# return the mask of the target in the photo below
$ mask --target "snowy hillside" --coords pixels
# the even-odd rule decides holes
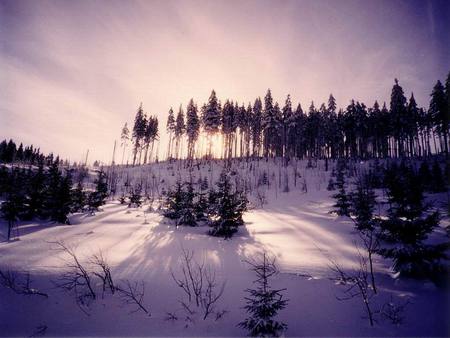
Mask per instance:
[[[370,327],[361,296],[344,301],[346,286],[340,284],[330,266],[333,260],[350,273],[357,268],[361,243],[350,218],[329,214],[334,202],[326,188],[330,171],[324,172],[322,161],[316,168],[307,168],[307,161],[299,161],[294,175],[294,166],[282,169],[277,163],[261,161],[246,163],[242,161],[233,164],[237,184],[244,185],[249,192],[250,210],[244,216],[245,224],[231,240],[208,236],[208,227],[176,227],[158,211],[159,199],[179,177],[191,177],[194,183],[201,177],[208,177],[209,182],[215,182],[222,169],[223,162],[201,164],[193,169],[183,169],[183,162],[163,163],[134,168],[117,168],[119,180],[138,181],[147,176],[149,200],[139,208],[129,208],[113,198],[94,215],[81,213],[70,216],[70,225],[29,222],[20,222],[17,240],[0,243],[0,271],[15,271],[17,280],[25,280],[25,274],[29,271],[33,288],[46,293],[48,297],[36,295],[20,295],[7,288],[0,288],[0,334],[6,336],[20,335],[131,336],[244,336],[247,332],[236,325],[245,318],[244,289],[252,288],[255,277],[246,261],[254,259],[264,251],[275,257],[280,273],[273,278],[273,288],[285,289],[284,296],[290,301],[277,318],[287,324],[286,336],[440,336],[448,334],[449,289],[435,286],[431,281],[396,278],[390,271],[391,262],[378,256],[374,257],[376,282],[379,292],[370,299],[376,323]],[[93,269],[92,257],[100,252],[110,265],[112,279],[118,284],[137,283],[137,291],[144,282],[145,290],[142,302],[148,313],[127,302],[118,293],[102,292],[101,281],[93,277],[92,282],[97,298],[88,304],[80,305],[72,292],[66,292],[56,286],[70,261],[69,254],[58,249],[58,242],[72,249],[83,265]],[[223,295],[214,305],[213,313],[203,320],[204,310],[187,300],[186,295],[173,279],[182,276],[182,252],[194,252],[194,259],[215,271],[216,292],[224,285]],[[437,241],[445,240],[445,231],[441,227],[434,235]],[[259,185],[258,180],[266,174],[269,184]],[[284,180],[288,181],[289,191],[283,192]],[[261,206],[261,193],[266,201]],[[405,309],[394,312],[406,304]],[[445,219],[440,226],[448,224]]]

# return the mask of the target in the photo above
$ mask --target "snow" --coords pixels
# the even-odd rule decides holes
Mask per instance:
[[[34,287],[49,294],[49,298],[18,295],[5,287],[0,287],[0,336],[33,335],[39,326],[46,327],[45,336],[245,336],[246,332],[235,325],[245,318],[244,303],[245,289],[252,287],[253,277],[245,261],[266,250],[276,257],[280,273],[273,280],[273,287],[287,289],[285,295],[289,300],[287,308],[280,312],[278,319],[289,325],[285,336],[441,336],[449,334],[449,290],[435,287],[431,282],[392,278],[388,262],[376,256],[376,278],[380,293],[372,299],[375,311],[391,299],[398,304],[410,300],[404,314],[404,323],[395,325],[378,317],[378,321],[373,328],[364,316],[363,302],[358,297],[345,302],[337,299],[345,288],[330,279],[329,258],[336,260],[347,270],[351,270],[357,262],[358,252],[355,246],[356,235],[350,220],[329,213],[333,202],[326,190],[327,178],[323,172],[307,171],[302,163],[301,173],[309,185],[307,194],[297,188],[285,193],[271,189],[266,191],[268,202],[264,207],[251,209],[244,217],[246,224],[231,241],[209,236],[206,227],[175,227],[157,212],[147,211],[148,205],[138,209],[126,207],[112,200],[93,216],[79,214],[71,216],[72,225],[59,225],[48,223],[21,223],[20,228],[20,240],[0,243],[0,270],[30,271]],[[151,311],[151,317],[142,312],[130,313],[134,308],[123,305],[117,295],[106,294],[93,302],[86,316],[77,305],[74,296],[54,287],[54,282],[64,269],[67,255],[55,249],[54,241],[62,241],[71,246],[86,264],[92,255],[101,251],[111,265],[114,280],[145,281],[146,289],[144,301]],[[204,321],[199,314],[191,316],[193,321],[187,321],[179,302],[184,296],[170,275],[180,273],[180,259],[183,248],[194,251],[197,261],[204,261],[216,270],[218,282],[225,282],[225,292],[216,309],[228,311],[220,319],[210,318]],[[160,174],[170,184],[176,177],[161,164],[146,168]],[[174,312],[179,320],[167,320],[167,312]],[[220,172],[217,168],[213,168],[214,176]]]

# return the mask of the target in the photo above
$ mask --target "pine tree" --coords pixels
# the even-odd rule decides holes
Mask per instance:
[[[208,139],[208,156],[212,156],[212,141],[211,137],[216,134],[219,130],[221,123],[221,109],[220,104],[217,98],[214,90],[212,90],[211,94],[208,100],[208,103],[203,107],[202,112],[202,119],[203,129],[207,135]]]
[[[173,190],[169,190],[166,197],[165,203],[165,207],[164,216],[171,219],[175,220],[177,226],[180,225],[197,226],[196,217],[196,208],[194,204],[194,199],[196,195],[190,182],[183,184],[179,181],[177,181]]]
[[[178,220],[181,216],[181,212],[183,207],[184,193],[183,188],[183,184],[178,180],[175,184],[174,189],[170,189],[167,193],[166,198],[164,202],[165,207],[164,216],[168,218]]]
[[[166,131],[167,131],[169,135],[168,154],[167,156],[169,159],[172,158],[173,137],[175,133],[175,129],[176,127],[174,113],[172,108],[170,108],[168,114],[167,122],[166,127]]]
[[[203,180],[199,177],[199,190],[197,193],[197,198],[194,205],[195,211],[195,216],[197,221],[206,221],[208,217],[208,211],[209,207],[208,200],[208,193],[207,193],[209,186],[208,181],[206,176]]]
[[[137,157],[137,153],[141,150],[143,138],[145,134],[146,126],[146,120],[142,105],[142,103],[141,103],[136,114],[134,123],[133,132],[134,145],[133,154],[133,167],[136,163]]]
[[[368,230],[373,230],[375,226],[375,221],[373,215],[376,203],[376,196],[374,192],[369,185],[367,180],[367,176],[362,176],[358,181],[356,185],[356,190],[351,195],[351,204],[350,211],[351,215],[355,217],[355,223],[357,230],[361,231]]]
[[[209,233],[213,236],[223,237],[226,239],[231,238],[234,233],[237,232],[237,227],[244,223],[242,217],[243,213],[247,210],[247,198],[243,193],[235,189],[233,190],[228,174],[224,171],[220,177],[219,181],[217,183],[217,190],[212,194],[210,194],[210,201],[215,201],[211,211],[211,218],[210,225],[212,228]]]
[[[43,165],[41,162],[35,172],[30,173],[31,178],[27,187],[26,199],[27,209],[25,216],[24,214],[25,219],[30,220],[36,217],[41,217],[45,216],[43,211],[44,205],[44,201],[45,185],[46,177]]]
[[[59,160],[57,159],[50,165],[47,176],[45,189],[44,194],[44,199],[43,203],[44,205],[43,210],[43,214],[44,218],[48,218],[56,221],[55,216],[58,212],[59,204],[59,196],[62,178],[61,172],[58,167]]]
[[[182,197],[182,207],[180,212],[180,216],[177,222],[177,225],[182,225],[195,226],[197,225],[196,214],[196,208],[194,204],[194,199],[196,196],[191,182],[184,183],[184,189]]]
[[[57,222],[65,224],[70,224],[68,217],[68,215],[71,211],[72,203],[72,175],[69,170],[64,177],[61,177],[59,184],[55,201],[54,207],[51,211],[50,219]]]
[[[444,150],[447,155],[448,153],[448,138],[450,111],[448,105],[448,99],[446,95],[444,87],[440,81],[437,81],[436,85],[435,85],[431,94],[431,99],[429,108],[429,112],[431,115],[437,130],[440,136],[444,138]]]
[[[332,207],[337,208],[333,211],[340,216],[350,216],[350,209],[351,205],[350,203],[350,199],[346,191],[345,184],[344,169],[342,164],[338,164],[336,181],[335,185],[339,191],[331,197],[336,198],[336,202]]]
[[[253,149],[253,156],[260,156],[261,148],[261,144],[262,122],[262,103],[260,98],[257,98],[254,103],[252,112],[251,121],[251,129]]]
[[[8,182],[6,188],[6,199],[1,203],[0,208],[0,213],[2,217],[8,224],[7,240],[9,241],[11,238],[12,231],[17,222],[20,218],[23,211],[24,198],[23,194],[21,190],[20,180],[18,170],[14,169],[9,175]]]
[[[127,148],[129,139],[129,130],[127,124],[126,122],[122,129],[121,134],[121,147],[123,147],[123,151],[121,164],[123,165],[126,148]]]
[[[131,208],[131,207],[138,208],[142,205],[142,193],[141,195],[142,189],[142,187],[139,183],[132,191],[130,195],[129,200],[128,207]]]
[[[387,182],[387,193],[390,205],[387,219],[381,220],[380,224],[385,239],[396,244],[381,249],[380,253],[385,257],[392,258],[394,262],[393,267],[394,271],[413,277],[430,277],[441,270],[440,260],[447,258],[445,252],[447,248],[447,244],[429,244],[425,241],[439,223],[439,212],[428,213],[428,207],[423,202],[423,188],[420,180],[411,168],[402,163],[399,167],[390,167]]]
[[[194,157],[195,151],[195,144],[198,138],[200,129],[200,121],[198,115],[198,111],[197,107],[192,98],[187,106],[186,127],[186,132],[188,140],[188,152],[187,156],[191,161]]]
[[[79,212],[83,211],[85,206],[87,202],[87,198],[85,190],[84,192],[82,181],[80,180],[77,184],[76,188],[73,190],[72,195],[72,204],[71,211],[72,213]]]
[[[186,128],[185,124],[184,113],[182,106],[180,104],[180,107],[176,118],[175,133],[175,138],[176,142],[175,149],[175,158],[179,158],[181,154],[180,153],[181,140]]]
[[[284,299],[282,292],[287,289],[272,289],[269,282],[271,278],[278,274],[278,270],[275,264],[275,258],[269,259],[264,251],[262,262],[248,262],[251,266],[251,270],[256,274],[257,278],[253,283],[257,285],[255,289],[249,289],[245,290],[250,296],[245,298],[246,302],[245,309],[250,316],[237,325],[249,331],[249,336],[256,337],[279,337],[287,328],[287,324],[274,320],[279,311],[286,307],[288,300]]]
[[[397,156],[404,156],[404,144],[403,144],[406,132],[405,133],[405,129],[408,124],[408,120],[406,104],[406,99],[402,87],[398,84],[398,80],[395,78],[395,84],[392,89],[390,105],[390,110],[392,121],[392,125],[394,133],[394,137],[397,143]]]
[[[96,187],[95,191],[91,192],[88,197],[88,206],[91,213],[98,211],[100,206],[104,205],[107,197],[108,197],[108,188],[107,184],[106,175],[103,170],[98,171],[98,176],[95,182]]]

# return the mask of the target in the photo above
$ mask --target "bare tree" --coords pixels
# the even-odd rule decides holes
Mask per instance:
[[[406,300],[406,301],[401,304],[396,304],[393,300],[391,294],[391,298],[390,301],[385,303],[381,308],[379,312],[384,319],[389,320],[392,324],[397,325],[399,325],[403,323],[404,317],[404,313],[405,309],[410,303],[409,299]]]
[[[348,300],[356,297],[360,297],[364,304],[369,320],[371,326],[374,326],[374,313],[371,307],[370,301],[374,294],[370,290],[368,279],[368,275],[367,258],[362,255],[358,249],[359,267],[351,273],[347,272],[334,260],[330,259],[331,264],[330,268],[335,274],[335,279],[339,281],[343,285],[347,286],[344,292],[345,297],[335,297],[339,300]]]
[[[191,303],[195,302],[195,306],[202,310],[204,320],[211,314],[215,312],[216,304],[222,296],[225,288],[225,283],[218,283],[216,279],[216,273],[209,267],[205,267],[205,262],[199,263],[193,258],[195,252],[183,249],[182,247],[182,253],[181,270],[182,274],[179,278],[172,272],[172,277],[177,286],[181,288],[188,298],[188,302],[181,300],[180,303],[184,310],[191,316],[196,312],[191,309]]]
[[[212,273],[211,269],[207,269],[204,274],[206,281],[206,286],[201,299],[201,303],[203,307],[204,311],[203,319],[205,320],[210,314],[214,312],[215,308],[215,304],[222,296],[224,291],[225,283],[221,284],[219,289],[216,291],[219,286],[216,280],[216,275],[214,270]]]
[[[65,266],[66,270],[55,282],[56,286],[67,291],[74,291],[76,297],[77,303],[84,312],[80,305],[85,305],[89,303],[89,301],[96,299],[96,295],[90,274],[86,267],[81,264],[80,260],[73,249],[69,247],[62,241],[50,242],[50,243],[56,245],[56,249],[65,253],[70,257]]]
[[[376,294],[377,292],[375,281],[374,271],[373,264],[373,255],[379,251],[380,245],[380,241],[379,236],[373,228],[368,230],[359,232],[359,235],[362,241],[367,253],[367,260],[369,264],[369,268],[371,279],[371,284],[373,292]]]
[[[113,295],[117,291],[113,281],[110,267],[101,250],[99,253],[92,256],[91,260],[91,264],[95,266],[98,269],[92,273],[99,278],[102,282],[102,289],[103,295],[107,288]]]
[[[117,290],[122,300],[125,304],[134,305],[135,309],[130,313],[134,313],[140,310],[144,312],[149,316],[151,316],[151,314],[144,304],[143,300],[145,293],[145,283],[142,281],[141,283],[135,282],[130,282],[129,280],[125,280],[121,285],[116,287],[116,291]]]

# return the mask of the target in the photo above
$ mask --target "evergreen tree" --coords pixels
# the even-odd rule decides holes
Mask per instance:
[[[191,181],[184,184],[184,189],[182,197],[182,201],[181,203],[182,207],[180,211],[180,216],[177,222],[177,225],[182,225],[195,226],[197,225],[196,216],[196,208],[194,204],[194,199],[196,196]]]
[[[181,139],[184,133],[186,128],[185,124],[184,113],[182,106],[180,104],[180,107],[176,118],[175,133],[175,138],[176,142],[175,149],[175,156],[177,159],[181,155],[180,153]]]
[[[367,180],[367,176],[362,176],[358,181],[356,185],[356,190],[351,195],[351,203],[350,212],[355,218],[355,223],[357,230],[361,231],[368,230],[373,230],[375,226],[375,221],[373,215],[376,203],[376,196],[374,192],[369,185]]]
[[[188,152],[187,157],[192,160],[194,158],[195,148],[195,144],[198,138],[200,129],[200,121],[198,115],[198,111],[197,107],[192,98],[187,106],[186,127],[186,132],[188,140]]]
[[[390,110],[392,121],[392,125],[394,133],[393,135],[397,143],[397,156],[404,156],[404,147],[403,143],[405,135],[406,134],[405,129],[408,124],[407,110],[406,105],[406,99],[402,87],[398,84],[398,80],[395,78],[395,84],[392,89],[390,105]]]
[[[413,169],[403,163],[398,167],[394,166],[389,169],[390,173],[387,174],[387,193],[390,205],[388,212],[388,219],[380,220],[380,224],[385,239],[396,244],[381,249],[380,253],[384,256],[393,259],[394,263],[393,267],[394,271],[410,276],[419,277],[429,277],[441,270],[440,260],[447,258],[445,252],[447,248],[447,244],[428,244],[426,240],[431,232],[439,225],[439,212],[428,213],[428,207],[423,202],[423,188]]]
[[[145,136],[146,124],[146,120],[144,112],[142,107],[142,103],[141,103],[136,114],[134,123],[133,132],[134,145],[133,154],[133,167],[136,163],[138,150],[139,151],[140,151],[142,146],[143,137]]]
[[[18,220],[19,220],[23,210],[24,198],[21,190],[20,181],[18,170],[14,169],[9,176],[9,181],[6,188],[6,199],[1,203],[0,208],[0,213],[5,221],[7,221],[8,226],[7,237],[8,242],[11,239],[12,231]]]
[[[45,216],[44,207],[46,176],[43,165],[41,162],[35,172],[30,171],[30,178],[29,183],[27,186],[26,200],[27,210],[24,216],[25,219],[30,220],[36,217],[41,217]]]
[[[167,131],[169,135],[168,154],[168,158],[172,158],[173,137],[174,137],[176,126],[175,120],[174,113],[172,108],[170,108],[168,114],[167,122],[166,127],[166,131]]]
[[[182,182],[178,180],[175,184],[174,189],[169,189],[166,196],[165,203],[165,207],[164,216],[171,219],[177,219],[180,217],[181,213],[183,197],[183,187]]]
[[[440,136],[443,137],[445,154],[448,154],[448,139],[449,123],[449,119],[450,111],[448,107],[448,100],[445,93],[444,87],[440,81],[437,81],[436,85],[435,85],[431,94],[431,99],[429,109],[429,113],[430,113],[435,124],[437,130]]]
[[[340,216],[350,216],[350,209],[351,205],[350,203],[350,199],[346,191],[345,185],[344,168],[342,164],[338,163],[336,182],[335,185],[338,190],[338,192],[331,197],[336,198],[336,203],[332,206],[335,208],[334,212]]]
[[[123,151],[121,164],[123,165],[125,153],[125,151],[128,145],[129,137],[129,131],[127,123],[126,122],[122,129],[121,134],[121,147],[123,147]]]
[[[173,190],[169,190],[166,197],[165,203],[165,207],[164,216],[168,218],[172,219],[176,221],[176,225],[183,225],[196,226],[196,209],[194,205],[194,201],[195,195],[192,184],[188,183],[182,184],[181,181],[177,181]]]
[[[88,197],[88,206],[91,213],[98,211],[99,207],[105,204],[106,199],[108,196],[108,188],[107,184],[106,175],[102,169],[98,173],[97,179],[95,181],[96,188],[95,191],[91,192]]]
[[[245,297],[246,302],[245,309],[249,316],[237,325],[249,331],[249,336],[256,337],[279,337],[287,328],[287,324],[274,320],[279,311],[285,308],[288,302],[283,296],[282,292],[286,289],[273,289],[269,282],[271,278],[278,274],[278,270],[275,264],[275,260],[268,258],[264,251],[262,262],[248,262],[251,266],[251,270],[256,274],[257,278],[254,282],[257,288],[244,290],[249,294],[249,297]]]
[[[243,213],[247,210],[247,198],[243,193],[233,188],[227,173],[223,172],[220,177],[219,181],[217,183],[217,190],[212,194],[210,194],[210,201],[215,201],[211,212],[211,216],[210,226],[213,228],[209,231],[211,235],[227,238],[231,238],[234,233],[237,232],[237,227],[244,224],[242,217]]]
[[[141,195],[142,189],[142,187],[139,183],[132,191],[130,196],[129,198],[129,202],[128,207],[130,207],[139,208],[142,204],[142,193]]]
[[[44,203],[43,212],[43,216],[57,222],[55,218],[58,213],[59,203],[59,197],[62,179],[61,173],[58,167],[59,160],[57,159],[50,165],[47,176],[45,189],[44,194],[44,198],[43,205]]]
[[[257,98],[254,103],[253,107],[251,120],[252,122],[251,129],[253,149],[253,156],[260,156],[261,143],[262,125],[262,103],[260,98]]]
[[[61,177],[57,191],[56,199],[54,201],[53,209],[51,210],[50,219],[57,222],[65,224],[70,224],[68,217],[69,212],[70,213],[72,205],[72,175],[69,170],[64,177]]]
[[[85,206],[87,202],[87,198],[85,190],[84,192],[82,181],[80,180],[77,184],[76,188],[73,190],[72,195],[72,206],[71,211],[72,213],[76,212],[80,212],[83,211]]]
[[[208,139],[208,156],[212,156],[212,142],[211,137],[216,134],[219,130],[221,123],[221,109],[220,104],[217,98],[214,89],[212,91],[207,104],[203,107],[202,112],[202,117],[203,129],[207,135]]]

